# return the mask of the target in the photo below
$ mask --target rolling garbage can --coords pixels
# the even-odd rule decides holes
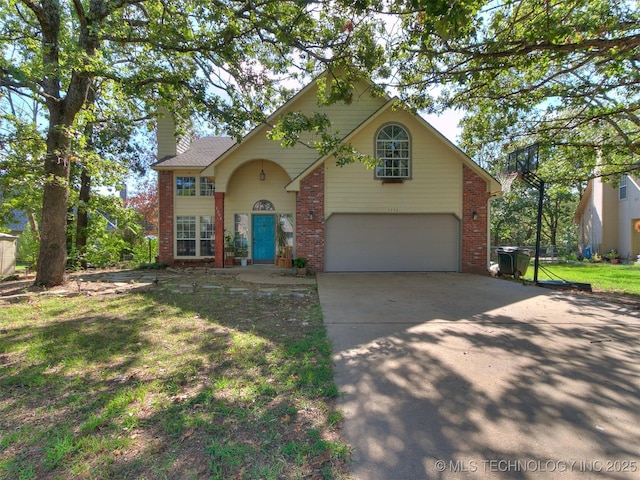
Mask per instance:
[[[530,262],[531,254],[530,249],[519,247],[498,247],[496,250],[501,275],[512,275],[516,280],[525,275]]]

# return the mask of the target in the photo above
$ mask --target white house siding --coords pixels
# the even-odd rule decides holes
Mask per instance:
[[[605,254],[612,250],[619,250],[620,233],[619,214],[619,206],[618,189],[609,183],[602,183],[602,192],[603,198],[602,209],[602,243],[600,249],[600,254]]]
[[[619,201],[618,221],[620,226],[619,253],[624,256],[628,255],[635,259],[640,253],[640,233],[635,230],[635,223],[640,220],[640,185],[637,177],[628,175],[626,185],[626,199]]]
[[[581,201],[581,210],[579,219],[580,235],[579,240],[583,247],[589,246],[595,252],[605,254],[612,249],[616,249],[620,255],[635,258],[640,252],[640,233],[635,230],[635,222],[640,219],[640,188],[637,178],[629,176],[627,180],[627,199],[619,200],[619,188],[609,183],[603,183],[600,178],[593,179],[585,192],[585,196]]]

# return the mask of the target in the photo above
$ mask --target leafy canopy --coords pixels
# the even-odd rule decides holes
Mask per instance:
[[[640,55],[640,14],[636,3],[623,0],[509,0],[493,1],[467,0],[447,1],[413,0],[409,2],[393,2],[386,12],[398,21],[389,23],[392,34],[387,46],[391,62],[388,81],[399,89],[403,98],[418,109],[437,112],[447,108],[459,108],[466,110],[464,146],[473,151],[488,142],[497,143],[503,153],[533,141],[562,150],[564,159],[557,173],[565,181],[592,176],[598,155],[604,164],[598,174],[616,174],[636,167],[640,145]]]

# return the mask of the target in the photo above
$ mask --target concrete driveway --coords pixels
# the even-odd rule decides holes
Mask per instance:
[[[338,404],[345,418],[344,433],[354,449],[353,475],[360,480],[412,480],[432,478],[527,478],[640,478],[640,314],[637,305],[619,305],[576,293],[559,292],[488,277],[460,274],[320,274],[317,278],[322,311],[335,354],[335,380],[342,394]]]

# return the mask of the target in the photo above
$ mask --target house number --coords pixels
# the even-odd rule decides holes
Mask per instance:
[[[388,212],[392,213],[396,213],[400,210],[397,208],[388,208]]]

